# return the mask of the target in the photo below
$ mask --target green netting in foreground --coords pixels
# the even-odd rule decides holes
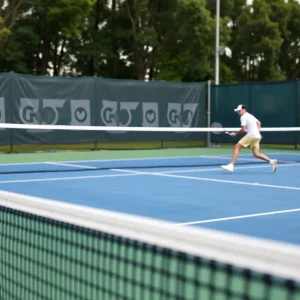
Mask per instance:
[[[70,205],[64,205],[17,195],[0,192],[0,273],[1,277],[0,292],[0,299],[20,299],[24,300],[47,299],[59,300],[78,299],[96,300],[101,299],[130,299],[157,300],[161,299],[192,300],[212,299],[219,300],[235,300],[239,299],[252,300],[281,300],[300,299],[299,248],[286,245],[280,245],[222,234],[218,232],[173,227],[169,224],[161,223],[87,209]]]

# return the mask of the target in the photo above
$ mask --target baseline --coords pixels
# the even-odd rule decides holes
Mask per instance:
[[[217,171],[222,170],[219,166],[218,168],[207,168],[203,169],[203,168],[181,170],[171,171],[162,171],[158,173],[162,174],[167,174],[180,173],[199,172]],[[246,166],[242,167],[236,166],[235,168],[236,170],[241,169],[250,169],[267,168],[271,168],[271,165],[266,163],[266,165],[260,166],[262,165],[250,166]],[[300,163],[293,163],[289,164],[283,165],[278,166],[278,168],[300,166]]]
[[[144,172],[128,170],[118,169],[111,169],[112,171],[129,173],[143,175],[148,175],[165,177],[178,178],[192,180],[205,181],[214,182],[225,183],[241,185],[247,185],[251,186],[264,187],[280,189],[295,190],[299,190],[300,192],[300,187],[284,186],[279,185],[263,184],[257,182],[255,183],[241,181],[227,180],[209,178],[197,177],[178,175],[172,174],[168,174],[153,172]]]
[[[263,216],[281,214],[285,214],[289,213],[296,212],[300,211],[300,208],[294,208],[296,209],[291,209],[285,210],[275,211],[260,213],[244,215],[235,216],[212,219],[203,220],[187,222],[179,223],[178,223],[173,226],[182,226],[200,224],[209,223],[220,222],[225,221],[238,219],[251,218]]]

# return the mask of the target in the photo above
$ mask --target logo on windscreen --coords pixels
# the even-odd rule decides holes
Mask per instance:
[[[106,126],[123,126],[125,127],[130,125],[133,117],[132,112],[136,110],[136,109],[139,104],[138,102],[121,102],[119,103],[115,101],[106,100],[102,100],[102,104],[103,106],[101,110],[101,118],[103,122]]]
[[[81,107],[79,108],[77,108],[75,112],[75,115],[74,116],[77,122],[81,123],[85,121],[87,117],[87,111]]]
[[[107,126],[118,126],[125,127],[129,126],[133,124],[136,126],[155,127],[159,126],[158,107],[158,103],[152,102],[146,102],[142,103],[138,102],[120,102],[108,100],[102,100],[102,106],[100,114],[103,123]]]
[[[143,121],[142,126],[147,127],[158,127],[159,125],[159,114],[158,103],[152,102],[147,102],[142,104]]]
[[[76,100],[54,99],[43,99],[25,98],[21,98],[20,101],[19,112],[19,116],[22,123],[27,124],[57,125],[60,121],[63,124],[67,124],[79,126],[84,125],[88,126],[91,125],[90,100]]]
[[[184,104],[176,103],[169,103],[168,108],[167,115],[168,123],[173,127],[191,127],[194,118],[198,105],[199,104],[191,103]]]
[[[71,125],[82,126],[90,126],[91,124],[91,117],[90,104],[90,100],[70,100],[71,116]]]

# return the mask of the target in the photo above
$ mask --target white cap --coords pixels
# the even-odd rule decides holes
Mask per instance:
[[[242,109],[246,109],[246,106],[242,104],[238,105],[239,106],[235,109],[233,110],[236,112],[241,110]]]

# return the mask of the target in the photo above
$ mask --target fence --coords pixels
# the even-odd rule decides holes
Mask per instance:
[[[0,122],[5,123],[68,125],[120,126],[171,127],[206,127],[206,83],[193,83],[145,82],[133,80],[119,80],[90,77],[77,78],[33,76],[10,73],[8,74],[0,74]],[[143,141],[174,141],[183,142],[205,140],[205,134],[185,133],[146,133],[126,132],[77,132],[40,131],[1,130],[0,135],[0,145],[44,144],[77,143],[101,143],[101,148],[105,142],[133,142],[137,143]]]
[[[298,127],[300,120],[300,81],[234,84],[212,85],[206,82],[193,83],[149,82],[133,80],[122,80],[87,77],[76,78],[36,76],[11,73],[1,73],[0,78],[0,123],[45,124],[59,125],[132,126],[157,127],[207,127],[211,122],[216,121],[221,123],[226,127],[240,127],[239,118],[233,110],[238,104],[244,103],[255,116],[260,119],[264,127]],[[151,147],[194,146],[205,145],[205,141],[216,143],[231,143],[235,140],[225,135],[214,135],[208,136],[204,133],[180,133],[158,132],[151,133],[127,132],[72,132],[16,130],[6,130],[0,130],[0,145],[10,145],[10,150],[16,145],[82,144],[91,143],[102,148]],[[291,145],[296,146],[300,144],[300,133],[290,132],[278,136],[277,132],[264,133],[263,143],[270,144]]]
[[[300,126],[300,81],[275,82],[220,85],[211,87],[211,122],[218,121],[226,127],[240,127],[240,122],[239,118],[233,110],[237,105],[242,103],[246,105],[250,113],[253,113],[261,122],[263,127],[296,127]],[[281,134],[277,132],[264,132],[262,143],[269,144],[292,145],[296,147],[300,144],[300,132],[286,132]],[[211,142],[218,143],[225,143],[229,141],[228,135],[211,135]]]

